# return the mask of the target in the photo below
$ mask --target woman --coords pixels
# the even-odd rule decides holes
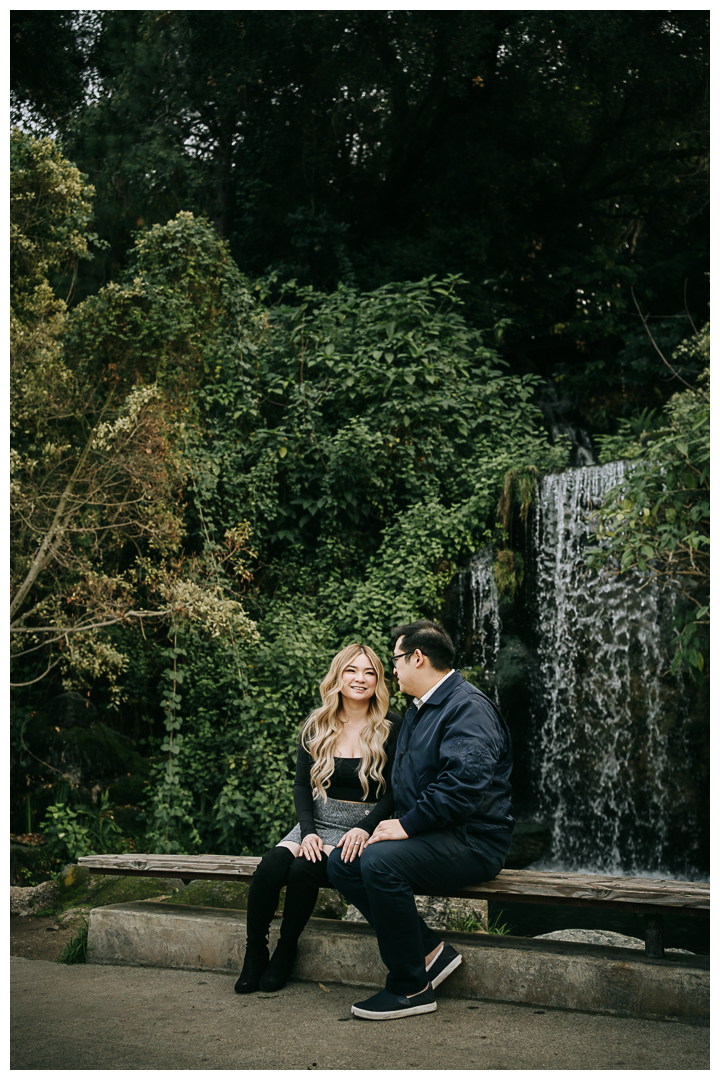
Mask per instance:
[[[346,862],[359,857],[376,826],[394,812],[390,778],[401,717],[388,711],[389,696],[382,663],[371,648],[352,643],[336,654],[320,687],[322,705],[310,714],[301,732],[293,793],[298,823],[282,841],[264,856],[254,873],[248,896],[247,945],[242,971],[235,985],[236,992],[275,991],[284,987],[296,954],[298,939],[313,911],[320,887],[329,885],[326,870],[328,854],[338,845]],[[270,961],[268,947],[269,928],[283,886],[287,888],[279,941]]]

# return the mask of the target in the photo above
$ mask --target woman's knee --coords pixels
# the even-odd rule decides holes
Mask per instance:
[[[287,872],[288,885],[296,881],[321,886],[327,883],[327,856],[314,862],[303,857],[299,857],[294,859]]]
[[[276,846],[264,855],[254,872],[253,879],[260,881],[274,882],[279,881],[284,885],[295,857],[286,847]]]

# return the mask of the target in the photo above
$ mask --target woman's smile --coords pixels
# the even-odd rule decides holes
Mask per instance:
[[[342,687],[340,691],[342,695],[352,699],[360,699],[373,696],[377,686],[377,675],[364,654],[361,654],[341,672]]]

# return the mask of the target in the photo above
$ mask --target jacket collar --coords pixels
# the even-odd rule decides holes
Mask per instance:
[[[415,709],[412,719],[415,720],[419,713],[423,712],[427,709],[443,703],[458,686],[465,682],[464,677],[457,668],[450,677],[446,678],[432,695],[429,700],[421,703],[419,707],[415,706],[414,702],[410,705],[410,710]]]
[[[422,708],[427,708],[441,703],[460,685],[465,681],[464,677],[457,668],[433,693],[429,700],[423,703]]]

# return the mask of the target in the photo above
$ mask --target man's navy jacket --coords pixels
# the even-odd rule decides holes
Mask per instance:
[[[509,848],[514,822],[511,810],[510,774],[512,769],[512,743],[506,723],[490,699],[455,671],[419,709],[413,704],[405,715],[398,739],[392,777],[396,816],[409,837],[431,830],[451,829],[467,838],[480,837]]]

